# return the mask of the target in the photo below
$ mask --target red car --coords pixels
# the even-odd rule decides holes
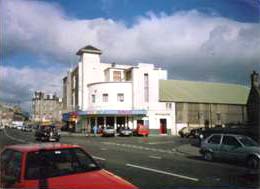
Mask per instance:
[[[43,144],[12,145],[7,147],[2,151],[1,156],[0,188],[23,188],[30,189],[34,188],[65,189],[89,189],[87,188],[96,189],[136,189],[137,187],[117,176],[103,169],[95,162],[93,158],[80,147],[76,145],[61,144],[53,143],[46,143]]]
[[[133,135],[140,136],[148,136],[149,134],[149,128],[141,124],[138,124],[136,129],[135,129],[133,133],[135,134]]]

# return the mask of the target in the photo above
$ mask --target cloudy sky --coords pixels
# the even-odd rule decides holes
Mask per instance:
[[[140,62],[152,63],[168,70],[169,79],[178,79],[232,83],[249,85],[249,76],[253,69],[260,72],[260,0],[166,0],[162,1],[154,0],[65,0],[0,0],[1,32],[0,38],[1,48],[0,54],[1,58],[0,73],[0,100],[7,103],[20,104],[29,111],[32,94],[35,90],[40,90],[61,95],[62,79],[69,68],[77,63],[78,58],[74,53],[80,48],[89,44],[103,50],[102,62],[115,62],[119,64],[136,64]]]

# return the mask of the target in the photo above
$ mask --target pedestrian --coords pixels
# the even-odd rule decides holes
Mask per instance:
[[[93,128],[94,136],[98,135],[97,134],[98,128],[96,124]]]

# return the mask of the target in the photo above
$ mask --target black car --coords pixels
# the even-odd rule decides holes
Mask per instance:
[[[57,129],[56,130],[55,126],[49,126],[43,125],[38,128],[38,129],[35,133],[35,139],[41,141],[53,141],[58,142],[60,140],[60,136]]]

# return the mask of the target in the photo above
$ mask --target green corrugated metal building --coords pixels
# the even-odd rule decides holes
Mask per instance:
[[[241,85],[231,84],[217,83],[205,82],[200,82],[177,80],[160,80],[159,99],[161,102],[165,102],[169,104],[168,107],[175,105],[175,110],[176,122],[177,130],[183,126],[196,127],[206,126],[213,127],[217,125],[225,125],[229,123],[245,123],[247,119],[246,110],[246,106],[249,93],[249,88],[245,86]]]

